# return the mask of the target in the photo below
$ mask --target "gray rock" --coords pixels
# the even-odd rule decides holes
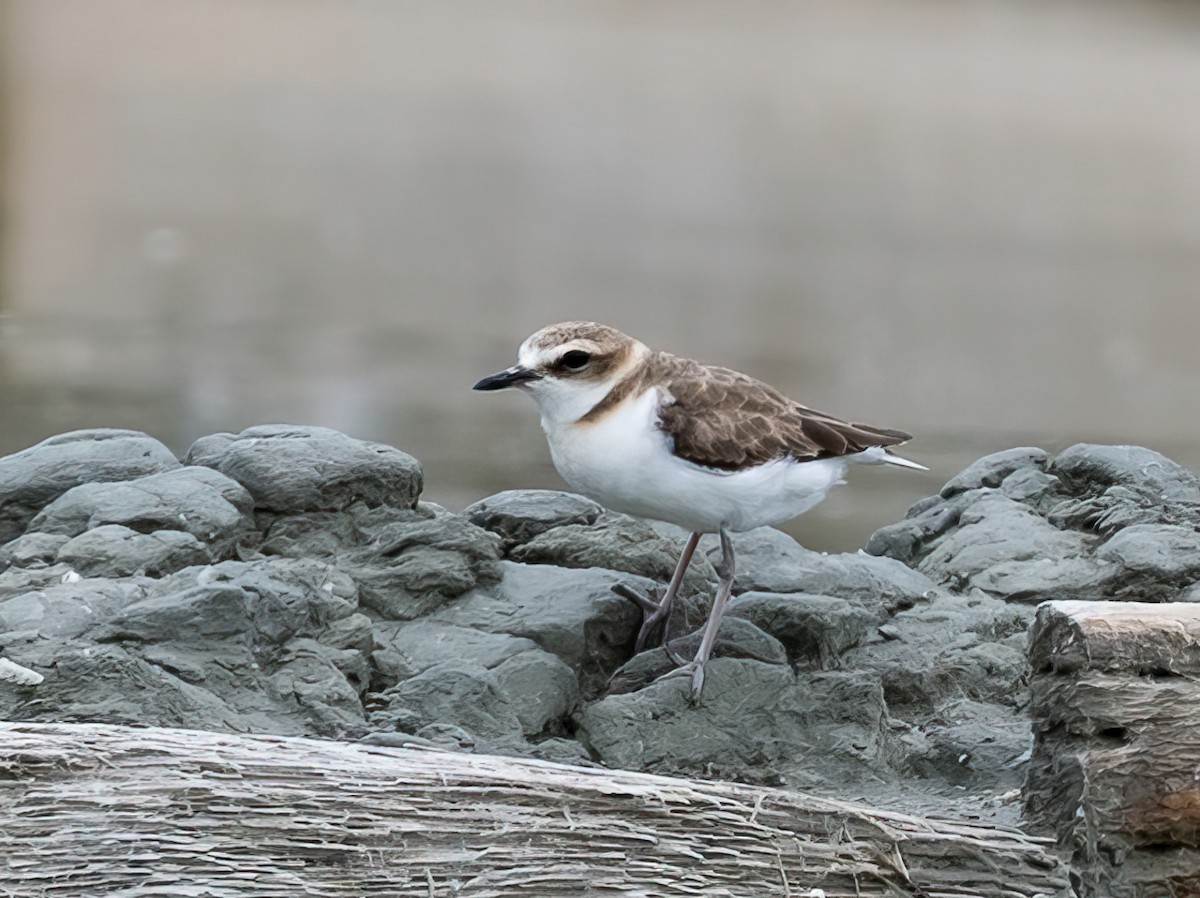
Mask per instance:
[[[392,687],[397,681],[410,677],[444,661],[467,658],[488,669],[494,669],[504,662],[524,652],[542,651],[532,639],[428,620],[401,621],[378,621],[373,628],[375,643],[374,664],[384,678],[376,687],[381,690]]]
[[[82,576],[64,564],[55,563],[49,566],[37,566],[26,568],[12,566],[0,572],[0,601],[34,591],[44,590],[62,584],[82,580]]]
[[[462,518],[435,507],[423,507],[415,511],[404,512],[403,517],[367,531],[372,541],[361,548],[345,550],[338,555],[338,566],[351,575],[359,585],[363,604],[388,619],[405,620],[427,615],[471,589],[497,582],[501,575],[499,541],[495,536]]]
[[[522,735],[534,737],[553,729],[562,732],[562,724],[575,706],[579,698],[578,680],[573,671],[560,658],[539,650],[521,653],[501,662],[494,670],[499,688],[509,697],[511,706],[520,724]]]
[[[169,639],[178,634],[185,620],[197,621],[187,627],[209,627],[242,635],[249,644],[265,646],[282,643],[296,636],[319,637],[332,623],[351,616],[357,609],[357,587],[345,573],[316,560],[279,558],[244,562],[224,562],[216,565],[190,568],[148,586],[146,602],[128,608],[109,624],[121,632],[118,637],[108,633],[103,638]],[[216,603],[214,613],[197,615],[197,603]]]
[[[59,549],[70,539],[66,535],[34,532],[26,534],[0,546],[0,571],[9,566],[24,567],[43,567],[55,562]]]
[[[180,463],[162,443],[138,431],[107,429],[77,431],[52,437],[18,453],[0,459],[0,544],[6,543],[25,532],[27,525],[42,508],[70,489],[84,483],[127,480],[180,467]]]
[[[876,613],[881,623],[885,615],[899,608],[908,607],[936,590],[935,584],[928,578],[893,560],[864,554],[824,554],[805,549],[789,536],[775,529],[763,527],[733,536],[736,557],[734,592],[802,593],[840,597]],[[705,536],[699,546],[714,562],[719,556],[719,545],[715,537]]]
[[[251,544],[257,537],[252,516],[253,504],[249,494],[235,481],[211,469],[191,467],[143,477],[120,483],[88,483],[73,488],[51,503],[30,522],[30,530],[76,537],[94,528],[116,525],[141,534],[175,531],[188,534],[209,547],[208,555],[213,559],[230,558],[241,546]]]
[[[528,564],[542,564],[573,568],[601,568],[624,571],[664,583],[669,581],[678,563],[681,548],[671,540],[661,536],[646,522],[627,516],[605,511],[592,525],[566,524],[546,531],[513,549],[508,555],[512,560]],[[717,583],[716,573],[701,552],[696,552],[681,588],[681,595],[711,594]]]
[[[343,550],[361,547],[370,541],[368,527],[377,523],[371,516],[373,510],[361,505],[355,505],[341,512],[311,512],[294,515],[280,515],[260,514],[257,520],[264,536],[259,548],[263,554],[302,558],[335,559]],[[409,510],[386,509],[395,513],[397,519],[407,519],[413,512]]]
[[[1142,447],[1076,444],[1058,455],[1050,469],[1065,486],[1066,502],[1051,515],[1061,525],[1105,533],[1134,524],[1178,524],[1200,527],[1200,477],[1158,453]]]
[[[1027,668],[1023,648],[1006,643],[1011,636],[1023,643],[1025,632],[1033,616],[1032,607],[1014,606],[981,592],[970,596],[940,595],[896,615],[889,624],[890,634],[864,643],[847,651],[841,660],[844,667],[875,672],[882,682],[890,714],[918,726],[947,704],[966,698],[1009,707],[1025,703]]]
[[[885,707],[878,679],[862,673],[823,673],[798,679],[788,666],[743,659],[717,658],[709,663],[702,702],[698,708],[689,704],[689,684],[685,678],[663,680],[635,693],[609,696],[583,709],[577,716],[577,736],[606,766],[659,773],[813,788],[886,772],[885,757],[889,749]]]
[[[207,563],[214,560],[208,548],[190,533],[174,530],[164,530],[151,533],[140,533],[120,525],[104,525],[82,533],[66,542],[58,552],[57,560],[85,577],[123,577],[136,574],[154,577],[164,576],[190,566]]]
[[[443,661],[397,684],[380,696],[386,705],[370,715],[370,727],[377,731],[394,730],[416,734],[427,725],[448,724],[460,728],[478,739],[508,739],[521,734],[523,727],[496,675],[485,667],[472,661],[459,659]]]
[[[963,510],[971,503],[973,493],[958,494],[946,500],[936,496],[930,497],[913,504],[904,520],[879,528],[868,540],[864,550],[869,555],[894,559],[910,567],[919,565],[925,552],[936,543],[937,539],[956,528]]]
[[[23,630],[3,634],[6,644],[25,631],[28,642],[16,646],[22,659],[38,653],[39,669],[51,669],[35,700],[9,709],[11,719],[79,719],[225,730],[334,736],[360,734],[365,728],[360,694],[369,681],[368,646],[362,647],[362,617],[354,615],[353,584],[346,576],[314,561],[278,559],[191,568],[157,581],[143,580],[138,590],[115,590],[122,580],[80,581],[40,595],[12,599],[0,606],[0,621]]]
[[[188,451],[186,463],[215,468],[243,485],[252,494],[257,509],[286,515],[318,511],[340,511],[359,501],[369,506],[415,507],[422,485],[421,467],[414,458],[389,446],[357,440],[327,428],[290,425],[264,425],[247,429],[238,434],[217,434],[199,439]]]
[[[511,736],[537,736],[554,721],[564,717],[578,700],[578,686],[575,674],[561,659],[544,651],[529,639],[425,620],[407,622],[379,622],[376,631],[376,647],[373,659],[377,672],[376,689],[387,694],[397,683],[421,674],[437,666],[469,659],[471,663],[495,674],[489,687],[502,698],[520,724],[520,729],[507,733]],[[498,734],[475,731],[480,736],[494,736]]]
[[[981,459],[945,486],[939,499],[917,503],[906,520],[876,532],[868,543],[868,550],[909,562],[940,585],[955,590],[979,589],[1008,600],[1034,604],[1046,598],[1119,598],[1149,601],[1171,600],[1185,593],[1200,576],[1200,545],[1195,532],[1200,526],[1200,478],[1152,451],[1138,447],[1079,445],[1049,461],[1039,450],[1014,450]]]
[[[1173,601],[1180,593],[1200,580],[1200,533],[1189,527],[1167,524],[1133,524],[1117,532],[1095,551],[1095,559],[1113,564],[1118,571],[1101,592],[1116,598],[1130,597],[1140,601]]]
[[[1016,472],[1044,471],[1049,463],[1049,456],[1044,450],[1034,447],[1019,447],[990,454],[975,461],[945,484],[939,494],[943,498],[950,498],[960,493],[984,487],[997,488]]]
[[[863,641],[875,620],[875,615],[840,598],[825,596],[748,592],[731,600],[727,614],[746,619],[781,642],[786,650],[788,660],[795,664],[814,665],[824,669],[833,666],[841,654]]]
[[[490,496],[467,507],[463,513],[472,523],[499,535],[506,552],[553,528],[572,524],[593,525],[603,513],[601,506],[589,499],[570,493],[547,490],[509,490]]]
[[[147,590],[142,583],[127,579],[97,579],[58,583],[41,590],[29,591],[0,601],[0,641],[10,649],[16,644],[28,642],[35,651],[40,644],[47,649],[47,653],[39,656],[39,663],[52,663],[54,647],[91,633],[126,607],[145,598]]]
[[[592,760],[586,748],[576,740],[562,737],[552,737],[530,745],[526,753],[532,757],[554,763],[593,767],[597,766]]]
[[[81,721],[139,726],[151,725],[238,732],[273,731],[261,715],[243,715],[222,698],[219,684],[203,682],[208,670],[202,666],[183,665],[177,668],[141,658],[117,644],[85,647],[62,646],[56,655],[45,682],[39,687],[36,697],[9,710],[9,720]]]
[[[976,588],[1012,599],[1035,603],[1049,594],[1081,596],[1093,595],[1109,573],[1108,566],[1094,561],[1091,557],[1098,540],[1094,535],[1058,529],[1025,505],[995,491],[983,490],[972,495],[973,501],[959,516],[957,528],[942,537],[926,552],[919,569],[941,584],[960,590]]]
[[[428,617],[432,621],[528,638],[566,663],[577,675],[583,695],[593,695],[602,690],[610,675],[628,656],[642,619],[640,609],[611,591],[615,584],[624,582],[636,589],[649,590],[653,585],[643,578],[603,569],[568,569],[501,561],[503,579],[495,585],[476,588]]]
[[[1027,717],[1014,711],[998,714],[993,705],[963,699],[946,708],[914,739],[899,739],[905,755],[896,763],[900,768],[923,779],[931,780],[979,794],[992,795],[1022,788],[1025,772],[1023,758],[1033,744]]]

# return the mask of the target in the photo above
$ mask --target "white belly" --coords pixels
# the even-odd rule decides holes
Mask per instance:
[[[778,523],[801,514],[819,503],[833,486],[841,482],[848,462],[843,458],[803,462],[780,460],[735,473],[716,472],[682,460],[671,454],[669,438],[657,427],[658,393],[652,390],[625,402],[593,424],[554,425],[543,420],[555,466],[570,488],[616,511],[669,522],[696,532],[715,532],[723,526],[735,532]]]

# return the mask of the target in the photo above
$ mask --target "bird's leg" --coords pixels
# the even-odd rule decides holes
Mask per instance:
[[[694,704],[699,703],[704,683],[705,665],[711,654],[725,609],[732,590],[735,571],[735,557],[732,541],[727,530],[722,528],[719,532],[722,555],[716,570],[720,579],[716,596],[702,635],[701,643],[693,660],[685,665],[665,675],[661,679],[691,675],[691,698]]]
[[[645,617],[635,643],[635,653],[642,651],[657,626],[664,621],[669,621],[672,607],[698,543],[701,533],[692,533],[686,542],[664,597],[655,609]],[[668,641],[664,637],[664,645]],[[645,605],[643,610],[649,610]],[[669,630],[669,624],[665,629]]]
[[[719,533],[722,555],[717,571],[720,580],[717,592],[705,629],[700,646],[692,663],[695,667],[692,679],[692,698],[694,703],[699,703],[704,681],[704,666],[711,654],[725,609],[732,590],[735,571],[735,555],[731,537],[726,529],[722,528]]]

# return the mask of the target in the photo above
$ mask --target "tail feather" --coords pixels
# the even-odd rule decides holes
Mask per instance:
[[[881,453],[881,462],[906,468],[923,471],[929,471],[928,467],[918,463],[894,454],[886,450]]]
[[[850,460],[863,464],[877,465],[888,464],[915,470],[928,471],[927,467],[903,457],[894,454],[887,448],[875,444],[856,454],[846,457]]]

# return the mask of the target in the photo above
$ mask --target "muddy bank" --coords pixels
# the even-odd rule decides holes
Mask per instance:
[[[421,465],[403,452],[319,428],[267,426],[200,439],[181,461],[146,434],[102,429],[62,435],[0,460],[0,655],[45,677],[39,685],[0,682],[0,718],[17,721],[83,721],[387,742],[413,741],[457,749],[789,787],[923,813],[1016,821],[1029,750],[1027,632],[1039,600],[1062,597],[1192,601],[1200,594],[1200,483],[1194,475],[1146,448],[1079,445],[1053,457],[1037,449],[1013,449],[981,459],[871,539],[865,552],[819,555],[770,528],[737,536],[739,576],[699,709],[689,705],[683,681],[653,682],[670,664],[661,647],[631,656],[641,612],[612,587],[651,591],[668,579],[685,533],[608,512],[579,496],[549,491],[512,491],[485,498],[459,514],[421,501]],[[698,552],[675,631],[683,654],[715,583],[712,565]]]

